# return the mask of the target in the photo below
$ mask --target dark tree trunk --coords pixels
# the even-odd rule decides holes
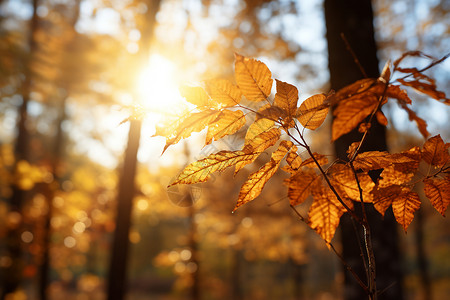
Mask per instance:
[[[129,247],[129,231],[131,224],[132,203],[135,193],[135,178],[137,163],[137,153],[139,146],[141,127],[141,121],[131,119],[127,148],[125,152],[125,158],[118,188],[116,226],[112,248],[112,252],[110,260],[108,279],[107,296],[107,300],[120,300],[124,299],[126,294],[127,276],[126,277]],[[140,51],[138,57],[142,65],[147,62],[156,19],[156,14],[159,9],[161,0],[148,0],[144,1],[147,6],[147,11],[141,24],[141,30]]]
[[[18,217],[17,223],[8,229],[6,240],[6,248],[7,254],[10,259],[10,265],[3,270],[1,281],[0,299],[4,299],[7,295],[16,291],[20,284],[22,279],[22,272],[23,266],[21,234],[24,230],[23,225],[23,221],[22,208],[25,201],[26,193],[13,182],[12,191],[12,195],[10,199],[10,211],[16,213]],[[36,47],[36,43],[34,37],[38,27],[38,18],[37,14],[38,0],[33,0],[33,13],[30,22],[30,30],[28,44],[29,46],[28,61],[25,65],[24,73],[25,77],[22,87],[22,102],[19,111],[19,116],[17,122],[17,137],[15,145],[15,166],[20,160],[28,159],[28,149],[29,133],[26,126],[28,118],[28,109],[29,97],[32,85],[30,66]]]
[[[362,78],[366,77],[376,78],[379,74],[376,43],[374,39],[373,14],[370,0],[351,0],[347,1],[325,0],[325,17],[326,21],[331,89],[337,90]],[[398,247],[397,227],[391,211],[387,212],[384,219],[371,206],[367,206],[368,218],[371,226],[376,265],[378,290],[383,292],[377,299],[402,299],[402,278],[400,258]],[[362,241],[361,234],[356,238],[349,216],[345,214],[341,221],[343,252],[344,259],[354,268],[362,279],[366,278],[359,247],[357,240]],[[376,122],[371,127],[368,138],[362,151],[375,150],[387,150],[385,128]],[[347,271],[345,274],[345,299],[367,299],[367,295]],[[338,139],[335,144],[335,150],[338,158],[346,160],[346,151],[351,143],[361,139],[361,134],[354,131]],[[340,34],[343,34],[351,47],[350,51]],[[355,62],[354,56],[357,57],[364,71]],[[378,174],[373,174],[375,179]]]

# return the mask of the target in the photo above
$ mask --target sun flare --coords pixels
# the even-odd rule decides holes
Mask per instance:
[[[176,66],[173,62],[161,55],[157,54],[154,54],[150,56],[148,64],[144,67],[139,76],[137,84],[137,89],[141,104],[151,113],[162,114],[167,114],[173,111],[174,107],[179,106],[182,102],[182,98],[178,90],[178,82]]]

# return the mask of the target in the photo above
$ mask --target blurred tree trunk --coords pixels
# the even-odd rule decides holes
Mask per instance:
[[[51,236],[52,232],[51,227],[51,221],[53,214],[53,206],[52,201],[55,195],[55,191],[60,188],[60,180],[58,172],[58,168],[64,152],[63,146],[65,141],[62,125],[67,118],[66,111],[66,101],[70,90],[70,86],[60,86],[60,88],[64,88],[66,92],[60,92],[61,96],[60,102],[58,106],[58,111],[59,117],[55,125],[57,130],[54,141],[53,150],[51,154],[51,171],[53,175],[53,180],[47,188],[46,195],[48,209],[46,217],[45,215],[44,236],[42,253],[42,263],[40,271],[39,294],[41,300],[48,300],[47,291],[50,281],[50,256]],[[66,43],[64,47],[66,53],[74,44],[76,35],[75,26],[79,18],[81,0],[76,0],[74,7],[73,17],[70,22],[69,32],[65,32]],[[66,72],[70,72],[70,70],[65,70]]]
[[[419,269],[420,276],[420,280],[423,290],[423,300],[429,300],[433,299],[432,294],[432,288],[431,281],[428,268],[428,263],[425,249],[424,244],[425,243],[424,238],[424,211],[423,207],[417,211],[416,216],[416,224],[415,237],[417,256],[417,261]]]
[[[109,269],[107,293],[107,300],[121,300],[125,298],[127,281],[126,273],[129,249],[129,231],[131,224],[132,203],[135,193],[135,178],[137,162],[137,154],[139,146],[141,127],[141,120],[131,120],[128,138],[128,142],[123,163],[123,168],[118,188],[116,226],[115,230]],[[156,20],[156,14],[159,9],[161,0],[148,0],[143,2],[147,5],[147,12],[144,17],[141,27],[141,34],[139,55],[137,57],[140,61],[140,65],[147,63],[150,48],[150,44],[152,39]]]
[[[325,17],[326,21],[330,77],[331,88],[337,90],[366,76],[376,78],[379,74],[376,43],[374,39],[373,14],[370,0],[350,0],[345,2],[336,0],[325,0]],[[378,290],[383,292],[377,299],[394,299],[399,300],[403,298],[402,287],[401,261],[398,248],[398,241],[397,226],[391,209],[387,211],[384,219],[374,210],[372,205],[367,205],[366,209],[372,233],[374,251],[375,255],[377,276],[376,280]],[[364,281],[366,277],[360,254],[360,248],[357,241],[362,241],[362,235],[357,240],[349,217],[346,213],[342,218],[340,227],[342,231],[343,256],[346,262],[350,264]],[[362,151],[376,150],[380,151],[387,150],[385,128],[374,121]],[[361,135],[356,130],[336,140],[335,146],[336,156],[341,159],[347,160],[346,151],[351,143],[361,139]],[[344,295],[345,299],[367,299],[367,295],[347,271],[345,274],[345,286]],[[364,70],[365,76],[361,70],[355,62],[352,54],[341,37],[341,33],[344,35]],[[373,174],[373,178],[377,178],[377,174]]]
[[[10,213],[15,215],[15,221],[8,229],[6,240],[7,255],[10,259],[10,264],[4,270],[2,276],[2,285],[0,293],[0,299],[4,299],[9,294],[15,292],[21,283],[23,267],[22,254],[21,233],[24,231],[22,210],[26,195],[26,192],[13,183],[12,190],[12,195],[10,199]],[[25,77],[22,86],[22,102],[19,108],[17,123],[17,136],[15,146],[15,170],[19,161],[24,160],[28,158],[29,138],[29,133],[27,129],[28,111],[28,104],[30,100],[30,93],[32,86],[32,76],[30,66],[35,51],[37,46],[35,39],[35,35],[38,29],[38,16],[37,14],[38,0],[32,0],[32,16],[30,21],[28,47],[28,60],[25,64],[25,68],[24,73]]]

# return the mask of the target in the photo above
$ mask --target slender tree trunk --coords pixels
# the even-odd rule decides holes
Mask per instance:
[[[107,296],[107,300],[123,300],[126,294],[126,285],[127,279],[126,275],[129,247],[129,231],[131,224],[132,203],[135,193],[135,179],[137,160],[137,153],[139,145],[141,126],[141,121],[135,120],[131,120],[128,138],[128,145],[125,154],[122,173],[119,184],[117,213],[116,220],[116,227],[113,240],[108,279]],[[146,0],[147,8],[147,13],[142,21],[140,47],[139,57],[141,64],[145,64],[149,55],[150,45],[153,35],[156,18],[156,14],[159,9],[161,0]]]
[[[22,279],[22,274],[23,264],[22,253],[21,234],[24,230],[23,225],[23,221],[22,208],[27,194],[22,190],[13,182],[12,191],[12,195],[10,201],[10,212],[17,214],[17,222],[8,229],[6,240],[7,255],[10,257],[10,265],[4,269],[2,276],[2,284],[0,294],[0,299],[4,299],[7,295],[16,291],[20,284]],[[33,55],[36,49],[36,43],[34,37],[38,27],[38,18],[37,14],[38,0],[33,0],[33,12],[30,24],[28,61],[25,65],[24,73],[25,77],[22,87],[22,103],[19,109],[19,115],[17,123],[18,133],[15,146],[15,166],[21,160],[28,159],[28,146],[29,134],[26,126],[28,118],[28,109],[29,97],[32,86],[30,63],[33,59]]]
[[[376,43],[374,39],[373,14],[370,0],[351,0],[347,1],[325,0],[325,14],[327,33],[330,79],[331,87],[336,90],[367,76],[375,79],[379,74]],[[375,254],[377,275],[376,282],[378,290],[382,292],[377,299],[394,299],[399,300],[403,298],[402,287],[402,277],[398,244],[397,227],[390,209],[386,214],[384,220],[371,206],[367,205],[366,209],[372,233],[373,248]],[[363,242],[361,233],[356,237],[349,217],[346,213],[342,218],[340,227],[342,231],[343,256],[347,263],[352,266],[362,279],[366,278],[361,258],[360,247],[356,241]],[[372,125],[365,145],[362,151],[377,150],[382,151],[387,149],[385,128],[375,121]],[[345,299],[367,299],[365,292],[356,282],[349,273],[345,271]],[[361,139],[361,135],[356,130],[336,140],[335,149],[338,158],[346,160],[346,151],[351,143]],[[351,48],[347,47],[341,34],[343,34]],[[363,72],[355,61],[356,56],[364,71]],[[372,174],[372,179],[376,178],[378,174]]]

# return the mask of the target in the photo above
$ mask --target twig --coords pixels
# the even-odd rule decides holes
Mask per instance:
[[[346,46],[346,48],[350,53],[351,54],[356,65],[357,65],[361,72],[364,77],[364,78],[368,78],[367,74],[359,61],[350,44],[342,31],[340,35]]]

